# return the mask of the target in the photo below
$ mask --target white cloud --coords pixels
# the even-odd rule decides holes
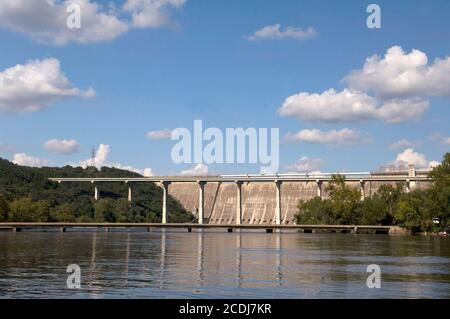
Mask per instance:
[[[151,131],[149,131],[146,135],[146,136],[148,139],[159,140],[165,139],[169,139],[171,138],[172,130],[166,129],[163,130]]]
[[[17,65],[0,72],[0,111],[25,113],[23,112],[35,112],[47,108],[57,101],[65,98],[74,97],[83,97],[88,98],[95,95],[95,91],[91,88],[86,91],[81,90],[72,86],[69,80],[60,69],[60,63],[58,59],[50,58],[52,59],[36,60],[30,61],[24,65]]]
[[[127,0],[122,7],[116,7],[112,2],[106,6],[98,2],[90,0],[66,0],[62,1],[48,0],[0,0],[0,27],[24,34],[36,41],[58,45],[63,45],[73,42],[81,44],[110,41],[126,33],[133,28],[160,27],[169,24],[168,14],[169,8],[180,8],[186,0]],[[67,27],[66,21],[70,14],[66,12],[66,8],[73,3],[78,4],[81,9],[81,29],[71,29]]]
[[[303,92],[288,97],[278,111],[281,116],[292,116],[304,121],[337,122],[355,122],[367,120],[382,120],[388,123],[398,123],[418,118],[429,108],[428,97],[433,96],[450,96],[450,57],[435,60],[432,64],[428,64],[428,59],[425,53],[418,50],[413,50],[406,54],[400,46],[394,46],[388,49],[384,57],[376,55],[367,58],[363,68],[352,72],[343,79],[349,86],[338,93],[332,88],[320,94]]]
[[[146,177],[153,176],[154,174],[151,168],[139,169],[129,165],[124,165],[120,163],[108,161],[108,157],[110,152],[110,146],[106,144],[100,144],[98,149],[95,153],[95,157],[90,159],[83,160],[75,164],[68,164],[75,167],[78,166],[85,168],[89,166],[94,166],[99,169],[102,167],[112,167],[116,168],[130,171],[135,172],[142,175]]]
[[[187,0],[127,0],[124,6],[124,10],[131,13],[132,17],[131,26],[138,28],[159,27],[169,24],[168,13],[168,8],[181,8]]]
[[[181,171],[179,174],[179,175],[190,176],[202,176],[207,175],[209,174],[209,170],[207,165],[200,163],[189,169]]]
[[[370,139],[359,132],[348,128],[346,128],[339,130],[334,130],[324,131],[317,129],[304,129],[294,134],[288,133],[285,138],[285,139],[289,141],[293,141],[315,143],[325,144],[333,146],[338,145],[348,145],[360,143],[366,143],[370,142]]]
[[[424,154],[416,152],[413,148],[409,148],[407,149],[406,149],[402,152],[398,154],[396,158],[395,163],[408,165],[411,164],[415,165],[417,169],[429,168],[434,165],[436,165],[437,161],[432,161],[428,160]]]
[[[372,92],[376,95],[383,98],[401,98],[431,96],[446,96],[450,95],[450,56],[443,59],[436,59],[433,63],[429,65],[427,55],[419,50],[413,50],[409,53],[405,53],[400,46],[394,46],[389,48],[383,58],[377,55],[367,58],[362,70],[355,70],[345,77],[344,80],[352,88],[368,92]]]
[[[397,141],[392,143],[389,145],[389,149],[393,150],[398,149],[414,148],[415,147],[419,145],[419,143],[417,142],[413,142],[406,139],[401,139]]]
[[[255,31],[253,35],[246,37],[250,41],[254,41],[272,39],[288,39],[286,38],[293,39],[302,40],[314,37],[319,33],[312,27],[309,27],[305,29],[294,27],[288,26],[283,29],[279,23],[274,25],[269,25],[262,28],[256,31]]]
[[[35,167],[41,167],[46,166],[50,163],[49,162],[48,160],[35,157],[28,155],[24,153],[18,153],[14,154],[12,162],[18,165],[24,166]]]
[[[291,96],[286,99],[283,104],[278,110],[278,113],[283,116],[295,117],[301,120],[313,122],[358,122],[367,120],[380,119],[390,123],[397,123],[409,120],[420,116],[428,107],[428,101],[414,99],[404,100],[390,100],[380,105],[377,100],[363,92],[349,89],[345,89],[339,92],[333,89],[329,89],[320,94],[314,93],[302,92]]]
[[[80,151],[80,146],[79,142],[73,139],[67,140],[51,139],[44,144],[44,148],[48,151],[60,154],[69,155],[67,154],[72,154],[76,153]]]
[[[300,173],[308,173],[320,171],[321,169],[325,164],[325,163],[322,159],[318,158],[310,158],[306,156],[302,156],[296,163],[287,166],[288,169],[293,170]]]
[[[445,145],[450,145],[450,137],[444,136],[438,133],[435,133],[429,137],[429,141],[430,140],[434,142]]]

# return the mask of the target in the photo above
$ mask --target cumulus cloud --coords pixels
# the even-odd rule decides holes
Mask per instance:
[[[319,158],[312,158],[305,156],[303,156],[295,163],[287,166],[287,169],[292,170],[299,173],[308,173],[320,171],[323,166],[325,165],[325,161]]]
[[[79,142],[73,139],[67,140],[51,139],[44,144],[44,148],[48,151],[59,154],[67,155],[70,154],[78,153],[80,150],[80,146]]]
[[[429,108],[428,97],[433,96],[450,96],[450,57],[435,60],[432,64],[428,64],[428,59],[425,53],[418,50],[413,50],[406,54],[400,46],[394,46],[388,49],[384,57],[376,55],[367,58],[363,68],[352,72],[344,77],[343,81],[349,86],[338,93],[334,88],[320,93],[301,92],[287,98],[278,110],[279,114],[283,116],[291,116],[306,121],[329,122],[356,122],[368,120],[382,120],[388,123],[399,123],[418,118]]]
[[[0,27],[24,34],[36,41],[57,45],[63,45],[73,42],[82,44],[99,42],[110,41],[126,33],[133,28],[154,28],[169,25],[169,14],[171,8],[180,8],[186,0],[126,0],[122,7],[117,7],[112,3],[106,5],[90,0],[66,0],[62,1],[48,0],[0,0]],[[81,13],[81,28],[75,29],[68,28],[66,22],[70,14],[65,11],[70,4],[79,4]]]
[[[389,149],[393,150],[398,149],[414,148],[415,147],[419,145],[419,142],[414,142],[407,139],[401,139],[397,141],[392,143],[389,145]]]
[[[389,123],[397,123],[409,120],[420,116],[428,107],[428,102],[416,99],[400,100],[390,100],[381,104],[374,98],[363,92],[349,89],[345,89],[339,92],[333,89],[329,89],[320,94],[314,93],[302,92],[288,97],[277,111],[282,116],[296,117],[301,120],[313,122],[326,122],[330,123],[345,122],[359,122],[368,120],[379,119],[383,120]]]
[[[59,100],[72,97],[83,97],[87,98],[95,96],[95,91],[91,88],[85,91],[72,86],[69,80],[61,70],[59,60],[52,58],[48,59],[30,61],[26,64],[22,65],[19,64],[0,72],[0,112],[17,112],[21,113],[28,112],[35,112],[49,107],[54,103]]]
[[[24,166],[35,167],[41,167],[46,166],[50,163],[49,162],[48,160],[35,157],[28,155],[24,153],[18,153],[14,154],[12,162],[18,165]]]
[[[366,136],[357,131],[346,128],[339,130],[334,130],[324,131],[317,129],[304,129],[294,134],[288,133],[285,137],[286,140],[291,141],[305,142],[314,143],[325,144],[333,146],[338,145],[348,145],[362,143],[367,143],[371,140]]]
[[[400,46],[394,46],[389,48],[383,57],[376,55],[367,58],[363,68],[352,72],[343,79],[350,87],[367,92],[371,92],[383,98],[404,98],[424,96],[446,96],[450,95],[450,56],[443,59],[436,59],[432,64],[428,64],[428,60],[427,55],[419,50],[414,49],[409,53],[405,53]]]
[[[151,168],[140,169],[129,165],[124,165],[120,163],[116,162],[109,162],[108,158],[110,151],[110,146],[106,144],[100,144],[96,152],[95,153],[95,157],[89,159],[83,160],[77,163],[70,163],[68,164],[75,167],[78,166],[85,168],[89,166],[93,166],[99,169],[103,167],[111,167],[130,171],[135,172],[142,175],[146,177],[153,176],[154,174]]]
[[[266,40],[273,39],[291,39],[302,40],[314,37],[319,33],[312,27],[309,27],[305,29],[294,27],[289,26],[284,28],[282,28],[280,24],[271,25],[265,26],[259,30],[255,31],[253,35],[246,37],[250,41]]]
[[[162,130],[152,131],[149,131],[146,135],[146,137],[149,139],[156,140],[169,139],[171,138],[172,130],[166,129]]]
[[[188,176],[202,176],[207,175],[209,174],[209,170],[207,165],[200,163],[191,168],[186,170],[182,170],[179,174],[179,175]]]
[[[411,164],[415,165],[416,168],[421,169],[433,167],[439,162],[435,161],[431,161],[427,159],[426,155],[421,153],[416,152],[413,148],[408,148],[403,151],[397,155],[395,162],[395,163],[400,164],[404,164],[408,165]]]

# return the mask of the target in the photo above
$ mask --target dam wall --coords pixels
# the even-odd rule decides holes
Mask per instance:
[[[242,185],[242,198],[243,203],[242,224],[275,224],[276,198],[276,186],[274,182],[244,182]],[[210,182],[205,185],[204,192],[205,199],[204,204],[204,222],[212,224],[236,224],[237,193],[237,187],[235,183],[223,182]],[[281,185],[281,224],[294,224],[294,217],[297,212],[297,206],[300,200],[308,200],[319,195],[318,190],[317,182],[283,182]],[[179,200],[183,207],[198,217],[199,189],[198,184],[194,182],[185,182],[179,183],[175,182],[170,184],[169,189],[169,194]],[[396,182],[385,182],[371,181],[363,183],[363,189],[364,197],[369,197],[376,193],[380,186],[384,184],[396,185]],[[326,190],[328,183],[324,181],[321,186],[321,198],[328,198],[329,195]],[[358,182],[350,181],[345,182],[350,186],[361,191],[361,184]],[[430,183],[424,182],[416,182],[411,188],[425,188]]]

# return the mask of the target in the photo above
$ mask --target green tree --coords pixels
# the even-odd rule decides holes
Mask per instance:
[[[115,222],[115,218],[114,209],[115,209],[114,204],[112,200],[107,198],[108,199],[101,199],[97,201],[94,205],[95,216],[94,218],[96,222]]]
[[[446,153],[443,158],[441,164],[435,167],[431,170],[430,175],[433,181],[433,186],[430,190],[430,197],[437,208],[434,210],[432,218],[440,218],[440,223],[439,225],[441,229],[449,225],[450,219],[450,153]]]
[[[316,224],[335,224],[336,222],[335,217],[333,213],[333,203],[329,200],[323,200],[319,197],[316,197],[308,201],[300,201],[298,205],[298,212],[295,216],[296,222],[298,224],[307,224],[311,225]]]
[[[8,217],[10,209],[9,210],[9,206],[6,200],[1,196],[0,197],[0,222],[4,222],[8,221]]]
[[[360,200],[361,196],[359,191],[355,188],[351,187],[345,183],[345,177],[341,175],[333,175],[332,179],[326,189],[329,193],[331,200],[333,204],[333,211],[336,218],[334,219],[340,224],[358,224],[359,222],[361,211],[361,204]]]
[[[389,212],[389,208],[384,199],[377,194],[370,198],[365,198],[361,203],[361,210],[360,223],[363,225],[390,225],[392,222],[392,216]]]

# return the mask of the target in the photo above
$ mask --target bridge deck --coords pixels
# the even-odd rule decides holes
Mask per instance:
[[[326,230],[351,231],[362,230],[380,232],[389,232],[392,228],[389,226],[355,225],[298,225],[252,224],[243,224],[239,225],[233,224],[203,224],[181,223],[169,223],[165,224],[157,223],[69,223],[25,222],[8,222],[6,223],[0,223],[0,229],[35,229],[58,228],[62,229],[71,228],[148,228],[182,228],[190,230],[195,228],[198,229],[228,229],[229,231],[235,229],[246,229],[285,230]]]

